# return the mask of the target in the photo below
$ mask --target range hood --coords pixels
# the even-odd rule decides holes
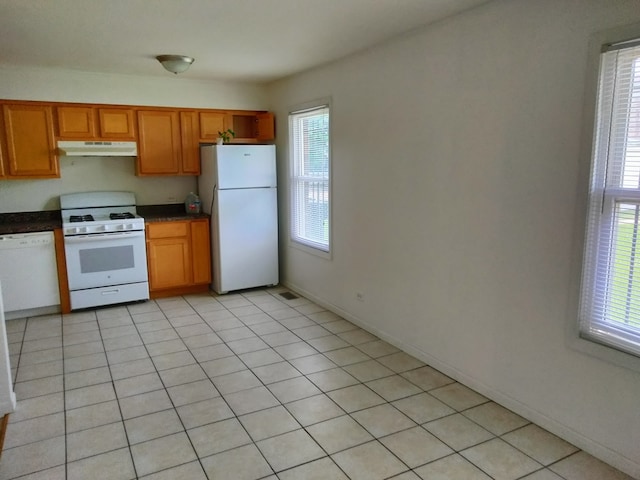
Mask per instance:
[[[67,156],[101,157],[110,156],[122,156],[137,157],[137,143],[132,141],[126,142],[92,141],[58,141],[58,150],[60,155]]]

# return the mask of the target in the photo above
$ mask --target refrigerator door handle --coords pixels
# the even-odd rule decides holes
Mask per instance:
[[[217,188],[217,184],[214,184],[212,194],[210,209],[211,214],[213,214],[213,208],[215,201],[215,197]]]

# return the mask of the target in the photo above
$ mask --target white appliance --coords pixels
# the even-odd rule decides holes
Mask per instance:
[[[14,411],[16,406],[16,397],[13,388],[12,374],[11,370],[5,321],[4,316],[3,301],[2,286],[0,281],[0,418]],[[0,455],[2,447],[2,441],[0,441]]]
[[[109,156],[137,156],[137,144],[133,141],[118,142],[104,141],[58,141],[58,150],[60,155],[67,156],[80,156],[93,157],[98,156],[102,157]]]
[[[203,212],[211,214],[212,263],[212,288],[219,293],[261,286],[276,285],[278,281],[278,245],[277,190],[275,145],[211,145],[201,147],[201,172],[198,183]]]
[[[23,317],[56,312],[60,310],[60,301],[54,238],[53,232],[38,232],[34,233],[0,235],[0,279],[4,288],[4,308],[7,319]]]
[[[128,192],[84,192],[80,193],[61,195],[60,199],[68,281],[70,293],[71,310],[149,299],[144,219],[137,215],[134,193]]]

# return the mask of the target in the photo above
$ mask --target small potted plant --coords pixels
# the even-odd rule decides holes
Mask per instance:
[[[225,131],[218,131],[219,138],[218,139],[218,144],[220,145],[225,143],[229,143],[231,139],[235,137],[235,133],[232,129],[228,129]]]

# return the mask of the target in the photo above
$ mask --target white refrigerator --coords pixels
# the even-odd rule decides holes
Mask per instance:
[[[279,282],[278,257],[278,231],[275,145],[208,145],[201,147],[201,173],[198,180],[198,189],[203,211],[211,215],[212,269],[212,289],[218,293],[263,286],[275,285]]]

